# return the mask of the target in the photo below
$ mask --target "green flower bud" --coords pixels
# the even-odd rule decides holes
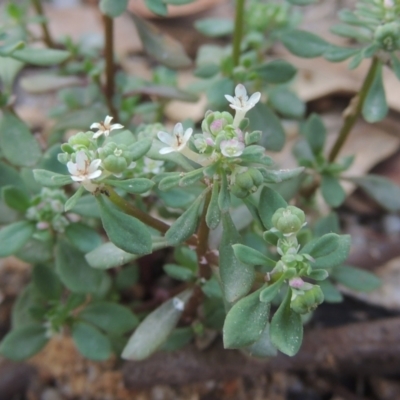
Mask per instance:
[[[305,216],[304,212],[300,209],[293,206],[289,206],[285,208],[280,208],[273,214],[272,219],[272,224],[276,229],[284,234],[289,234],[298,232],[302,227],[305,222]]]
[[[203,131],[213,135],[213,136],[217,136],[221,132],[224,130],[227,125],[231,125],[233,122],[233,118],[231,114],[227,112],[216,112],[208,111],[206,114],[201,126]]]
[[[249,173],[253,181],[254,186],[258,187],[259,186],[263,183],[264,179],[262,174],[258,169],[254,168],[249,168]]]
[[[128,148],[126,145],[122,144],[118,145],[112,142],[107,144],[102,148],[98,149],[100,159],[102,159],[102,162],[105,169],[115,174],[119,174],[125,171],[129,167],[132,162],[133,158],[132,152]]]
[[[323,293],[321,289],[318,285],[314,285],[312,288],[304,292],[304,294],[298,294],[291,302],[290,308],[291,307],[293,311],[299,314],[306,314],[316,309],[318,305],[319,305],[324,301],[324,297]]]
[[[381,25],[377,28],[374,36],[375,40],[383,50],[390,52],[400,49],[400,24],[396,22],[392,22]]]
[[[67,164],[70,159],[69,155],[65,153],[59,153],[57,156],[58,161],[63,164]]]
[[[68,140],[68,144],[74,148],[75,150],[79,148],[84,147],[88,148],[90,145],[93,134],[92,132],[88,132],[84,133],[85,132],[79,132],[73,136]]]
[[[248,190],[244,189],[239,186],[235,184],[230,187],[230,192],[234,195],[239,198],[243,198],[247,197],[250,193]]]

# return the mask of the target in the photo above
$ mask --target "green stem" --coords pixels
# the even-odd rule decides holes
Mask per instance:
[[[103,15],[105,48],[104,49],[106,66],[105,68],[106,80],[105,89],[104,91],[107,104],[110,114],[114,117],[114,121],[117,122],[118,120],[118,113],[113,104],[113,99],[115,91],[115,76],[114,53],[114,23],[113,19],[106,15]]]
[[[208,208],[211,198],[211,191],[209,191],[206,196],[203,211],[201,216],[199,228],[197,233],[198,241],[196,250],[199,267],[199,274],[201,278],[209,279],[211,270],[210,270],[206,256],[208,250],[208,246],[209,228],[206,222],[206,216]]]
[[[233,51],[232,55],[233,63],[235,67],[239,65],[240,57],[241,44],[243,33],[244,12],[244,8],[245,0],[236,0],[236,9],[235,20],[233,40]]]
[[[138,219],[145,224],[157,230],[162,233],[164,233],[171,227],[162,221],[157,219],[153,217],[149,214],[144,212],[133,205],[117,194],[111,186],[105,185],[102,191],[107,196],[109,200],[117,206],[123,211],[127,214],[132,216]],[[193,236],[187,240],[187,244],[196,245],[198,240]]]
[[[42,31],[43,36],[43,40],[47,46],[47,47],[51,48],[55,48],[56,47],[54,42],[50,34],[47,23],[45,17],[43,8],[41,2],[41,0],[31,0],[33,6],[37,14],[44,19],[43,22],[40,23]]]
[[[344,122],[339,134],[334,145],[331,150],[329,156],[329,161],[334,162],[340,151],[347,139],[359,116],[361,112],[366,98],[380,64],[379,58],[374,58],[371,63],[369,70],[361,88],[358,94],[352,98],[348,107],[345,112]]]

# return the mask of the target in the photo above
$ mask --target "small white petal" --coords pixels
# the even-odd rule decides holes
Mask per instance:
[[[159,153],[162,154],[166,154],[176,151],[174,148],[170,147],[165,147],[161,149],[160,149]]]
[[[163,131],[159,131],[157,134],[158,137],[160,141],[171,146],[173,146],[175,143],[175,139],[172,135],[168,133]]]
[[[110,125],[111,121],[112,121],[113,117],[109,116],[106,116],[104,123],[105,126]]]
[[[90,172],[98,169],[101,164],[101,159],[96,159],[91,162],[89,167],[88,170]]]
[[[100,130],[98,131],[95,133],[94,132],[93,138],[95,139],[99,137],[103,134],[103,131]]]
[[[81,150],[76,153],[76,162],[78,170],[85,170],[86,168],[86,163],[88,160],[88,158],[85,152]]]
[[[246,98],[247,96],[247,92],[245,86],[242,84],[238,84],[235,89],[235,96],[237,97],[241,97]]]
[[[93,123],[90,127],[90,129],[100,129],[102,127],[100,123],[94,122],[96,123]]]
[[[71,175],[76,175],[78,171],[77,169],[77,165],[71,161],[70,160],[67,164],[67,166],[68,170]]]
[[[254,107],[255,104],[258,103],[261,97],[261,93],[259,92],[257,92],[253,94],[248,101],[252,106],[250,107]]]
[[[188,128],[185,132],[184,136],[183,137],[183,142],[186,144],[189,140],[193,133],[193,129],[192,128]]]
[[[112,126],[111,124],[110,131],[117,129],[121,129],[125,127],[124,126],[120,124],[113,124]]]
[[[72,175],[71,178],[73,180],[78,182],[81,181],[85,180],[87,178],[80,176],[76,176]]]
[[[230,103],[234,103],[235,101],[233,97],[229,95],[225,95],[225,97]]]
[[[88,172],[87,178],[90,179],[95,179],[101,176],[102,172],[101,170],[96,170],[96,171],[89,173]]]
[[[176,135],[183,136],[183,125],[181,123],[177,123],[174,128],[173,131],[174,135]]]

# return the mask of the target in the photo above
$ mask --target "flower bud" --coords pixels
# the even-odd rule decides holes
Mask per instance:
[[[84,147],[88,148],[90,146],[91,140],[90,140],[93,134],[92,132],[88,132],[84,133],[85,132],[79,132],[73,136],[68,140],[68,144],[74,148],[75,150]]]
[[[99,155],[102,160],[103,165],[105,169],[115,174],[119,174],[123,172],[128,168],[132,161],[133,157],[127,146],[122,144],[118,145],[114,143],[107,143],[103,148],[99,149]]]
[[[272,219],[272,224],[276,229],[284,234],[289,234],[298,232],[302,227],[305,222],[305,216],[304,212],[300,209],[293,206],[289,206],[285,208],[280,208],[273,214]]]
[[[227,125],[231,125],[233,122],[233,118],[231,114],[227,112],[216,112],[208,111],[206,114],[201,126],[203,131],[212,135],[215,136],[224,130]]]
[[[379,46],[386,51],[391,52],[400,49],[400,24],[396,22],[391,22],[378,26],[375,32],[374,37]]]
[[[291,307],[293,311],[299,314],[306,314],[316,309],[318,305],[324,301],[324,297],[323,293],[321,289],[318,285],[314,285],[312,288],[304,292],[304,294],[298,294],[291,302],[290,308]]]

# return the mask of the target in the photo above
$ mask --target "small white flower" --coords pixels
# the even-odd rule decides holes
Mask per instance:
[[[109,116],[106,116],[105,121],[98,122],[94,123],[90,126],[90,129],[98,129],[98,130],[93,136],[94,139],[99,137],[103,134],[106,138],[108,136],[112,130],[119,129],[123,129],[121,128],[125,127],[120,124],[111,124],[113,117]]]
[[[96,186],[91,183],[91,180],[100,177],[102,171],[98,169],[101,163],[101,159],[97,159],[90,161],[86,153],[81,150],[76,153],[76,163],[70,161],[67,163],[67,167],[72,179],[77,182],[82,182],[86,189],[90,191],[94,190]]]
[[[173,302],[173,306],[176,310],[181,311],[185,310],[184,309],[185,303],[180,299],[176,297],[174,297],[172,301]]]
[[[173,134],[167,133],[168,132],[159,131],[157,135],[160,141],[168,145],[168,147],[161,148],[159,152],[161,154],[167,154],[176,151],[180,151],[184,149],[191,136],[193,132],[193,128],[189,128],[183,133],[183,127],[181,123],[177,123],[174,128]]]
[[[241,155],[242,154],[245,147],[244,143],[241,142],[236,139],[232,139],[230,140],[226,140],[221,142],[220,146],[221,152],[225,157],[236,157]]]
[[[146,173],[151,173],[156,175],[160,173],[163,165],[164,165],[164,161],[158,160],[153,160],[149,158],[145,157],[144,156],[144,161],[143,172]]]
[[[225,95],[225,98],[231,103],[230,107],[238,111],[242,111],[247,112],[257,104],[261,97],[261,93],[259,92],[254,93],[250,98],[248,98],[246,89],[244,85],[238,84],[235,89],[235,98],[229,95]]]

